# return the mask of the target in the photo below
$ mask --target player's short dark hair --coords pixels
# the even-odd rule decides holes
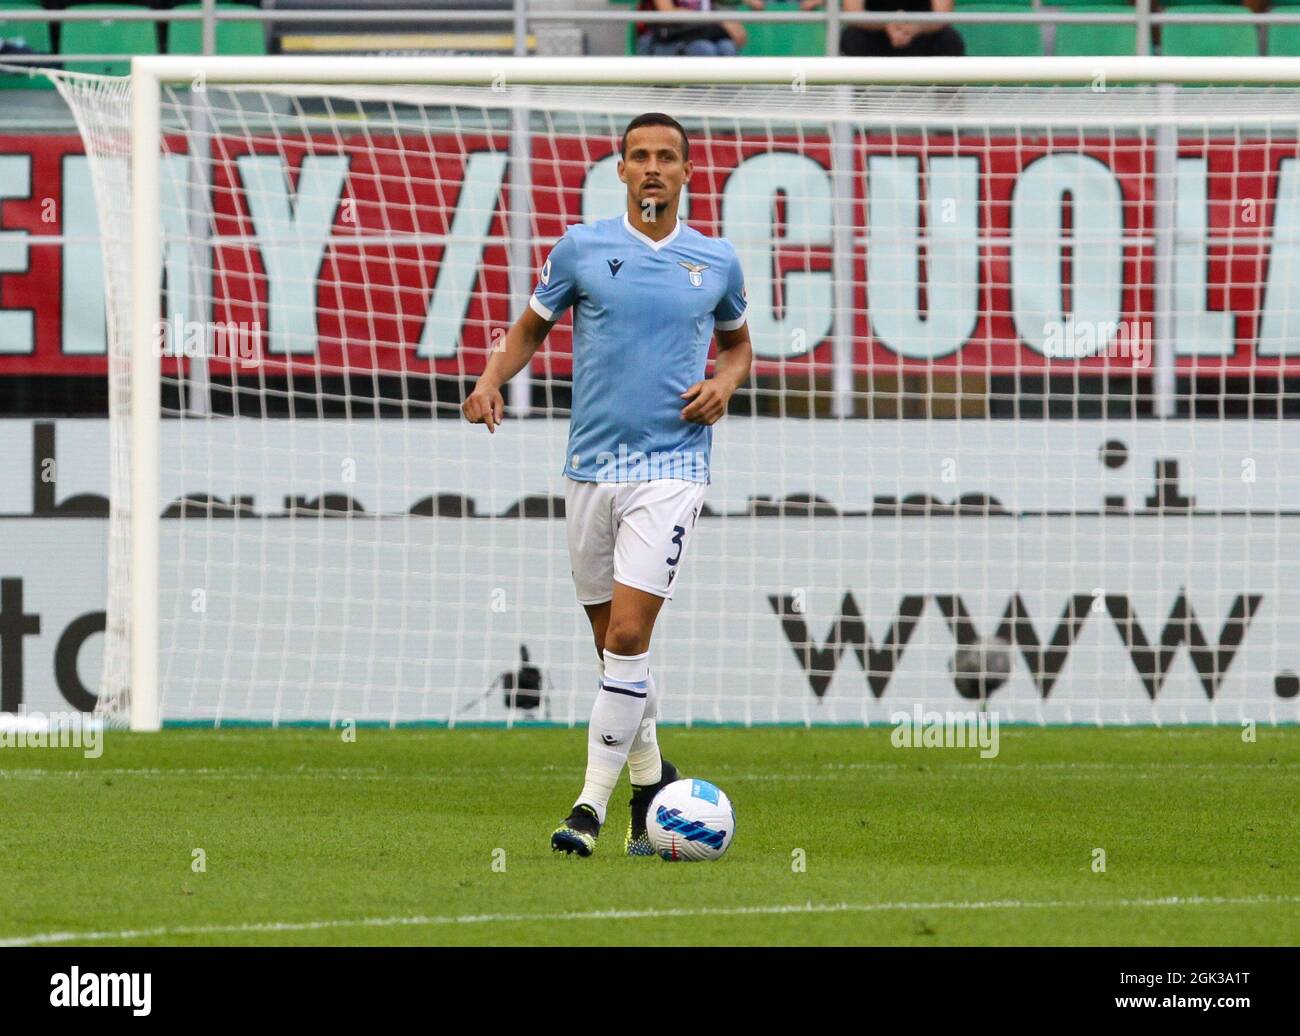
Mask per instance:
[[[665,113],[649,112],[637,116],[628,123],[623,133],[620,143],[620,154],[625,160],[628,134],[635,129],[646,126],[665,126],[673,128],[680,134],[682,142],[682,155],[683,161],[689,161],[689,140],[685,130],[678,121]]]

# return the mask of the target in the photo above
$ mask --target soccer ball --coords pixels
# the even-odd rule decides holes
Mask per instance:
[[[735,823],[734,808],[725,793],[708,781],[688,778],[675,781],[661,789],[650,805],[647,820],[647,833],[653,849],[662,859],[670,861],[699,861],[719,859],[726,851],[734,837]]]
[[[985,699],[1008,680],[1012,667],[1011,646],[1004,638],[996,637],[985,640],[979,640],[958,649],[949,663],[956,689],[963,698],[975,700]]]

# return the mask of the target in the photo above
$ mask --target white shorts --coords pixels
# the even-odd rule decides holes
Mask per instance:
[[[676,479],[613,483],[581,482],[566,478],[566,524],[572,571],[579,603],[585,606],[611,601],[614,581],[670,600],[707,486],[703,483]]]

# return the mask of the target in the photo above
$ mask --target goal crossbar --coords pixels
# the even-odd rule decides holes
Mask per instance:
[[[471,56],[442,58],[380,57],[244,57],[238,56],[134,56],[131,66],[133,79],[182,84],[201,75],[207,84],[332,82],[367,84],[490,85],[500,81],[515,85],[681,85],[786,84],[796,81],[810,85],[970,85],[1008,83],[1087,84],[1101,77],[1112,83],[1226,83],[1268,86],[1300,83],[1300,58],[1173,57],[1169,56],[901,58],[787,57],[724,58],[717,61],[691,57],[512,57]]]

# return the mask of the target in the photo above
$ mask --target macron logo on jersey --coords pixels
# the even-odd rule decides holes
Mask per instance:
[[[624,262],[622,259],[609,259],[607,262],[611,273],[611,277],[616,277]]]

